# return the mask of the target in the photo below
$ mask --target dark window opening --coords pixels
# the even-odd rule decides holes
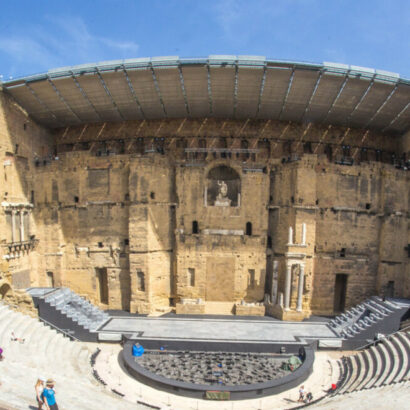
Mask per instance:
[[[381,162],[382,160],[382,151],[380,150],[376,150],[376,161]]]
[[[350,146],[348,145],[343,145],[342,148],[343,156],[346,157],[350,157]]]
[[[15,149],[14,153],[17,154],[18,154],[19,144],[15,144]]]
[[[79,197],[77,196],[74,197],[74,202],[77,203],[79,202]]]
[[[319,205],[319,200],[318,198],[315,202],[316,205]]]
[[[193,221],[192,224],[192,233],[194,234],[198,234],[199,232],[198,222],[197,221]]]
[[[33,189],[31,192],[31,201],[30,199],[31,204],[34,204],[35,195]]]
[[[129,245],[129,239],[124,239],[124,245],[127,246]]]
[[[342,248],[340,252],[340,257],[345,257],[346,255],[346,248]]]
[[[272,248],[272,240],[271,236],[268,236],[267,239],[267,246],[268,248]]]
[[[251,236],[252,234],[252,224],[251,222],[247,222],[246,225],[246,234],[247,236]]]
[[[98,246],[99,248],[103,248],[103,243],[102,242],[98,242]]]
[[[311,154],[312,153],[312,149],[311,142],[305,142],[303,146],[304,153],[306,153]]]
[[[405,249],[406,251],[407,249],[407,255],[410,259],[410,245],[409,243]]]
[[[325,148],[325,153],[327,157],[328,161],[332,161],[333,157],[333,153],[332,146],[328,144],[327,144]]]
[[[145,292],[145,276],[144,272],[140,271],[137,271],[137,290],[140,291]]]
[[[271,194],[269,198],[270,202],[273,202],[273,197]]]
[[[334,297],[334,312],[336,313],[340,313],[344,311],[345,310],[345,306],[347,289],[347,285],[348,275],[346,274],[336,274],[335,280]]]
[[[291,196],[291,203],[294,204],[295,202],[294,196]]]
[[[363,161],[367,161],[368,159],[368,152],[366,148],[362,148],[360,152],[360,160]]]
[[[23,129],[26,130],[27,129],[27,125],[25,122],[23,125]]]
[[[130,196],[129,193],[126,193],[124,197],[125,202],[126,201],[129,201],[130,200]]]
[[[371,204],[370,203],[366,203],[365,207],[368,211],[371,207]]]
[[[155,192],[150,192],[150,197],[151,199],[155,199]]]
[[[195,269],[191,268],[188,268],[188,286],[194,287],[195,285]]]
[[[96,268],[96,274],[98,283],[100,302],[104,304],[108,304],[108,284],[107,269],[105,268]]]

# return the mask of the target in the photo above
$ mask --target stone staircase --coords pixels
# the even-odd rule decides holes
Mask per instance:
[[[384,337],[376,344],[361,352],[344,358],[340,362],[343,369],[343,374],[341,383],[336,394],[342,394],[409,381],[410,369],[410,335],[407,331],[402,331],[387,337]]]
[[[89,348],[90,344],[73,341],[35,319],[12,310],[6,305],[0,303],[0,346],[3,350],[4,360],[0,362],[1,402],[0,408],[7,404],[7,409],[13,409],[32,408],[36,405],[35,401],[34,386],[38,377],[53,378],[56,383],[56,398],[61,409],[72,409],[93,410],[97,408],[124,409],[146,409],[150,407],[127,401],[107,390],[95,380],[90,363],[91,352],[94,348]],[[24,339],[24,343],[10,340],[12,331],[19,338]]]
[[[377,334],[389,334],[398,330],[400,326],[400,320],[410,307],[410,301],[394,300],[395,299],[383,300],[378,297],[373,297],[366,300],[360,304],[337,316],[329,322],[329,325],[337,335],[348,341],[344,343],[344,347],[356,348],[363,344],[367,340],[372,341]]]
[[[40,318],[78,339],[84,341],[97,341],[97,329],[109,320],[110,316],[74,292],[67,288],[30,288],[26,290],[32,297],[35,305],[38,309]]]

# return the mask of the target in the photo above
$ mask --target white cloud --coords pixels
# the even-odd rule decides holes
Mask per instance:
[[[46,16],[47,25],[27,27],[24,35],[14,35],[10,34],[6,37],[0,37],[0,51],[9,55],[14,64],[24,62],[36,67],[37,70],[44,70],[63,65],[69,65],[113,59],[131,58],[136,56],[139,48],[137,43],[130,41],[120,41],[92,34],[84,21],[78,17],[57,17]]]

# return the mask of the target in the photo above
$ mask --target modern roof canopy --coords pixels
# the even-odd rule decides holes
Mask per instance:
[[[149,119],[214,117],[238,119],[268,119],[298,122],[311,122],[373,129],[392,134],[402,134],[410,129],[410,81],[402,78],[395,73],[336,63],[312,64],[308,63],[268,60],[264,57],[246,56],[213,55],[206,58],[180,58],[176,56],[119,60],[55,69],[43,74],[29,76],[2,83],[2,87],[38,122],[52,128],[56,128],[86,123]]]

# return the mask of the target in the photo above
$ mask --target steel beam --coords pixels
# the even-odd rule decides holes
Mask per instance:
[[[236,62],[235,67],[234,89],[234,94],[233,98],[234,102],[233,107],[233,116],[235,119],[236,115],[236,112],[238,100],[237,96],[238,92],[238,72],[239,68],[238,66],[238,62]]]
[[[364,126],[364,128],[367,128],[374,119],[378,114],[384,107],[388,102],[397,90],[398,89],[398,85],[396,84],[392,91],[389,94],[384,101],[376,111],[372,117],[370,119]]]
[[[309,109],[311,103],[315,95],[321,79],[324,72],[320,71],[317,79],[311,96],[300,119],[300,121],[302,121]]]
[[[83,97],[89,104],[93,109],[97,115],[100,120],[103,121],[103,120],[99,113],[88,97],[86,93],[81,86],[75,77],[74,73],[71,70],[71,76],[73,80],[83,96]]]
[[[181,64],[179,64],[178,67],[179,75],[181,86],[181,88],[184,100],[186,111],[188,116],[190,116],[190,111],[187,97],[185,88],[184,81],[183,73],[181,68]]]
[[[128,85],[139,110],[144,120],[146,119],[144,112],[140,103],[137,96],[130,79],[129,78],[127,71],[124,65],[122,67]]]
[[[393,119],[386,127],[382,129],[382,133],[383,132],[387,129],[398,120],[401,116],[410,106],[410,102],[406,104],[406,105]]]
[[[367,88],[351,112],[347,117],[346,120],[348,124],[350,119],[350,118],[360,105],[366,96],[368,94],[374,83],[374,80],[376,76],[376,74],[374,74]]]
[[[80,123],[82,122],[81,118],[77,115],[68,103],[64,98],[54,83],[47,74],[47,80],[59,98],[73,115],[77,118]]]
[[[287,91],[283,100],[283,101],[280,113],[279,114],[278,119],[281,120],[282,115],[290,92],[294,76],[295,72],[295,68],[293,66],[292,71],[289,81]]]
[[[100,73],[98,67],[96,67],[96,69],[97,75],[107,95],[111,101],[111,102],[117,111],[123,121],[125,121],[125,119],[122,114],[117,105],[110,92],[108,87],[105,82]]]
[[[208,62],[207,66],[208,84],[208,91],[209,105],[210,113],[212,116],[213,110],[213,102],[212,95],[211,82],[210,67]]]
[[[59,120],[55,114],[53,112],[47,105],[46,103],[42,101],[35,91],[31,88],[27,82],[25,82],[25,86],[27,87],[34,97],[40,104],[42,106],[49,112],[55,121],[57,121],[58,124],[63,125]]]
[[[256,117],[258,117],[262,101],[262,97],[266,80],[266,73],[267,71],[266,64],[265,62],[263,69],[263,73],[261,85],[259,94],[257,111],[256,113]]]
[[[340,97],[340,96],[348,81],[349,77],[348,78],[350,71],[349,69],[346,73],[345,78],[338,92],[338,93],[334,99],[325,117],[322,121],[323,122],[325,122],[327,119],[334,106]]]
[[[150,70],[153,78],[154,86],[158,95],[160,101],[165,117],[167,117],[167,115],[164,102],[163,101],[162,96],[160,91],[159,86],[154,69],[152,64],[150,61],[149,66]]]

